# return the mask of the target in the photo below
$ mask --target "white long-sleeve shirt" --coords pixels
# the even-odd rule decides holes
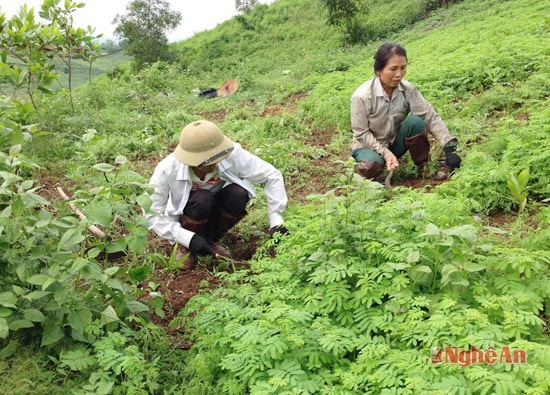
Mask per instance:
[[[151,211],[143,212],[149,223],[149,229],[155,232],[158,236],[171,242],[176,242],[187,247],[195,233],[184,228],[180,224],[179,219],[188,201],[192,186],[190,167],[178,161],[172,153],[162,160],[155,169],[149,183],[155,189],[150,196],[152,200]],[[242,148],[240,144],[235,143],[233,151],[230,156],[218,163],[220,178],[228,183],[235,183],[247,190],[250,198],[254,198],[256,194],[253,184],[263,184],[266,195],[270,227],[284,224],[283,214],[288,202],[283,178],[281,172],[272,165]]]

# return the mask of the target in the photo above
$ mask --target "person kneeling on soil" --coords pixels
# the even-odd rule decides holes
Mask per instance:
[[[374,58],[374,66],[375,76],[358,87],[350,99],[351,125],[353,131],[352,156],[357,163],[355,167],[356,171],[367,179],[375,178],[381,175],[385,165],[388,171],[395,171],[399,165],[398,159],[408,150],[420,176],[426,176],[426,164],[429,160],[430,145],[427,135],[428,131],[442,147],[446,156],[445,161],[451,173],[460,166],[461,160],[456,153],[457,139],[451,135],[445,124],[429,102],[421,94],[416,87],[404,79],[408,60],[405,49],[397,43],[385,43],[378,48]],[[447,173],[439,172],[436,179],[443,179],[447,177]]]
[[[218,243],[222,236],[245,216],[248,201],[256,196],[253,184],[264,184],[269,214],[270,236],[277,232],[286,233],[283,216],[288,201],[282,174],[278,169],[247,151],[224,135],[217,125],[207,120],[200,120],[191,123],[183,128],[176,148],[156,166],[149,183],[155,189],[150,196],[152,201],[151,210],[144,213],[149,223],[149,229],[153,231],[160,237],[174,243],[178,243],[176,258],[181,259],[187,255],[182,267],[185,271],[194,267],[196,255],[214,256],[229,256],[230,252]]]

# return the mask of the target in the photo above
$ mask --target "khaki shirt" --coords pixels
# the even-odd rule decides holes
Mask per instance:
[[[389,145],[394,143],[401,124],[409,113],[416,115],[423,119],[429,132],[442,147],[449,142],[458,140],[450,135],[449,131],[439,115],[432,106],[420,93],[417,88],[406,80],[402,80],[394,90],[391,101],[384,90],[378,76],[365,82],[357,88],[350,99],[351,123],[353,134],[352,150],[360,148],[368,148],[377,152],[383,157],[389,152]]]

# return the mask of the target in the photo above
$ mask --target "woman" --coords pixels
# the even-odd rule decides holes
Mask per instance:
[[[443,148],[446,156],[446,163],[451,173],[460,166],[461,159],[456,153],[457,139],[450,134],[445,124],[429,102],[422,96],[415,86],[403,79],[406,73],[407,61],[406,51],[401,45],[394,43],[383,43],[374,55],[374,65],[375,77],[365,82],[357,88],[350,100],[351,114],[351,124],[353,132],[352,155],[357,162],[356,169],[365,178],[375,178],[382,174],[385,165],[388,171],[395,171],[399,165],[398,159],[408,150],[420,176],[424,174],[424,165],[428,162],[430,146],[427,135],[428,131]]]

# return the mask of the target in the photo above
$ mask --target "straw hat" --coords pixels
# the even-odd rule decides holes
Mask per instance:
[[[210,165],[218,162],[228,157],[234,149],[234,145],[233,141],[227,138],[215,124],[206,120],[199,120],[191,123],[184,127],[180,135],[179,142],[174,151],[174,155],[180,162],[193,167]]]
[[[217,96],[222,97],[224,97],[235,93],[238,89],[238,84],[236,80],[231,79],[226,81],[225,81],[217,91]]]

